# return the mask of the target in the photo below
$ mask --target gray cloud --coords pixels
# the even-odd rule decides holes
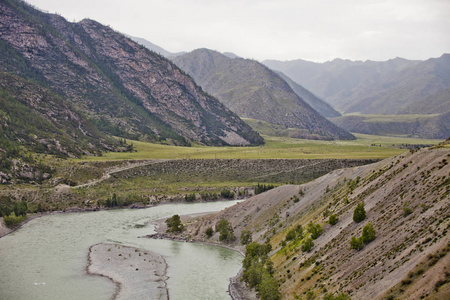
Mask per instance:
[[[330,60],[337,57],[357,60],[385,60],[399,56],[410,59],[425,59],[439,56],[445,52],[450,52],[450,0],[343,0],[339,1],[325,0],[300,1],[296,0],[261,1],[251,0],[148,0],[144,1],[140,0],[28,0],[28,2],[44,10],[59,13],[70,21],[74,20],[78,21],[87,17],[108,25],[121,32],[144,38],[172,52],[192,50],[196,48],[205,47],[221,51],[229,51],[248,58],[289,60],[298,58],[316,61]]]

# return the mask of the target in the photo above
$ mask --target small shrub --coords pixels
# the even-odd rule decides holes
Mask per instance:
[[[27,218],[26,217],[22,215],[16,216],[15,212],[13,212],[8,216],[4,216],[4,222],[8,228],[14,227],[18,225],[23,221]]]
[[[317,239],[321,234],[323,230],[323,229],[320,224],[309,223],[308,226],[308,230],[311,234],[312,239]]]
[[[209,238],[213,235],[213,230],[210,226],[205,232],[205,233],[208,239]]]
[[[302,243],[301,250],[304,252],[310,252],[313,246],[314,246],[314,242],[313,242],[312,238],[308,238]]]
[[[328,224],[329,223],[331,225],[335,225],[337,223],[339,219],[336,215],[333,214],[329,216]]]
[[[186,202],[192,202],[196,200],[196,194],[194,193],[190,194],[186,194],[185,197]]]
[[[220,192],[222,193],[220,193],[223,198],[229,199],[233,199],[234,197],[234,192],[230,191],[232,190],[225,189]]]
[[[352,237],[350,242],[351,248],[357,250],[361,250],[364,246],[363,242],[360,238]]]
[[[375,238],[375,229],[374,229],[372,224],[370,222],[363,227],[363,230],[361,238],[362,242],[366,244],[374,240]]]
[[[412,213],[412,209],[409,207],[409,203],[407,202],[405,202],[403,206],[403,216],[405,217],[411,214]]]
[[[366,218],[366,212],[364,206],[364,202],[360,202],[356,207],[354,211],[353,218],[353,220],[357,223],[361,222],[362,221]]]

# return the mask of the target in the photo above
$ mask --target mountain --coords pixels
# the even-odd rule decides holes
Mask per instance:
[[[363,62],[337,59],[330,62],[316,63],[299,60],[283,62],[270,60],[262,62],[273,70],[278,70],[284,73],[295,81],[325,100],[340,111],[346,113],[358,112],[365,114],[387,114],[408,113],[408,107],[429,97],[443,92],[450,87],[450,54],[445,54],[438,58],[434,58],[424,61],[412,61],[398,58],[382,62],[367,61]],[[446,97],[439,97],[437,105],[443,105],[448,102],[448,91]]]
[[[147,48],[152,51],[157,53],[167,58],[178,56],[187,53],[185,52],[181,52],[173,53],[166,50],[159,46],[154,44],[147,40],[143,38],[135,37],[127,35],[125,35],[137,43]]]
[[[450,135],[450,111],[437,115],[348,115],[329,119],[335,124],[351,132],[365,134],[391,136],[406,136],[415,138],[436,139],[447,139]]]
[[[192,142],[208,145],[257,145],[263,143],[263,139],[238,117],[217,100],[203,92],[195,82],[169,60],[151,51],[108,27],[91,20],[86,19],[76,23],[70,23],[60,16],[39,11],[22,1],[7,0],[0,3],[0,47],[2,54],[0,58],[0,71],[14,74],[48,89],[85,117],[102,132],[122,137],[182,145],[187,145]]]
[[[447,88],[431,95],[421,100],[414,103],[399,111],[399,114],[440,114],[444,112],[450,112],[450,88]]]
[[[347,294],[353,299],[448,299],[450,278],[448,270],[450,248],[448,233],[450,207],[448,199],[450,182],[448,161],[450,139],[438,146],[406,153],[372,164],[353,168],[336,170],[311,182],[301,185],[285,185],[257,195],[218,213],[194,220],[189,220],[184,233],[190,240],[231,245],[245,252],[240,242],[245,235],[258,244],[269,244],[271,264],[267,264],[273,271],[273,277],[278,284],[283,299],[297,299],[306,295],[311,299],[348,299],[336,297],[342,293]],[[228,221],[236,240],[222,241],[217,226],[222,219]],[[371,239],[365,239],[357,250],[351,247],[351,241],[362,236],[368,237],[366,226],[370,223],[373,229]],[[358,223],[354,221],[354,211],[359,203],[364,203],[365,219]],[[337,223],[329,224],[332,214]],[[244,274],[253,274],[250,267]],[[308,241],[311,248],[303,247]],[[314,239],[308,239],[315,233]],[[254,243],[250,249],[255,249]]]
[[[341,114],[335,110],[332,106],[325,102],[303,87],[295,82],[290,78],[283,73],[278,71],[277,74],[281,76],[289,85],[295,93],[307,103],[315,110],[324,117],[328,118],[337,117],[341,116]]]
[[[288,84],[277,74],[256,61],[240,58],[230,58],[218,52],[206,49],[199,49],[172,59],[178,66],[193,77],[202,87],[205,91],[216,97],[230,109],[241,117],[265,121],[277,125],[293,128],[300,129],[304,138],[336,139],[354,139],[352,135],[334,125],[319,114],[294,92]]]

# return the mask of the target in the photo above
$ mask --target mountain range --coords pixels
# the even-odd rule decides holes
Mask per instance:
[[[207,92],[216,97],[230,109],[241,117],[264,121],[272,124],[285,126],[287,128],[295,128],[301,131],[299,137],[326,139],[354,139],[352,135],[333,124],[318,113],[291,89],[288,83],[278,74],[256,61],[237,57],[233,58],[209,49],[199,49],[173,58],[174,63],[194,78],[197,83]],[[323,102],[309,93],[307,98],[312,101]]]
[[[8,0],[0,2],[0,47],[2,54],[0,58],[0,72],[12,74],[45,88],[66,103],[103,133],[129,138],[180,145],[188,145],[192,142],[208,145],[258,145],[263,143],[263,139],[236,115],[214,98],[205,93],[192,79],[170,61],[140,45],[109,27],[88,19],[73,24],[58,15],[44,13],[28,5],[24,1]]]
[[[425,61],[415,61],[397,58],[382,62],[368,61],[354,61],[338,59],[323,63],[315,63],[302,60],[284,61],[267,60],[263,62],[266,66],[284,73],[298,83],[325,100],[342,113],[383,114],[404,114],[415,113],[426,114],[443,113],[442,108],[449,110],[450,96],[448,90],[450,86],[450,54],[444,54],[438,58],[432,58]],[[428,100],[433,99],[433,105],[427,106],[425,110],[421,109]]]

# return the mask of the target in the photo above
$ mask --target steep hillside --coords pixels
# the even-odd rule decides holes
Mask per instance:
[[[81,114],[48,90],[14,75],[0,73],[0,183],[9,183],[13,180],[26,181],[39,181],[50,178],[53,171],[50,167],[44,165],[32,154],[51,154],[62,158],[73,157],[78,157],[82,155],[100,155],[105,151],[130,151],[132,147],[102,133]]]
[[[351,132],[375,135],[413,137],[435,139],[444,139],[450,137],[450,111],[439,115],[350,115],[329,119],[335,124]]]
[[[312,134],[315,138],[329,139],[353,139],[353,136],[334,125],[315,111],[297,95],[281,77],[258,62],[240,58],[230,58],[215,51],[204,49],[199,49],[172,59],[176,64],[195,79],[207,92],[215,96],[229,108],[241,117],[262,120],[277,125],[304,130],[303,137],[310,138]]]
[[[263,61],[268,67],[281,71],[292,79],[328,102],[340,111],[345,113],[358,112],[365,114],[395,114],[401,111],[408,113],[407,107],[430,96],[441,93],[450,87],[450,54],[445,54],[438,58],[434,58],[424,61],[410,61],[398,58],[383,62],[365,61],[367,62],[343,60],[338,59],[321,64],[299,60],[286,62],[272,61]],[[447,97],[439,98],[434,106],[438,107],[449,101]]]
[[[0,60],[0,70],[13,73],[47,87],[89,118],[101,131],[124,137],[185,145],[192,141],[208,145],[236,145],[259,144],[263,142],[262,138],[219,102],[202,91],[190,77],[186,75],[171,62],[109,28],[91,20],[84,20],[78,23],[70,23],[60,16],[40,12],[21,1],[9,0],[0,3],[0,44],[3,54]]]
[[[126,35],[137,43],[144,46],[150,50],[168,58],[178,56],[183,54],[187,52],[182,52],[174,53],[170,52],[159,46],[154,44],[147,40],[143,38],[130,36]]]
[[[300,97],[321,115],[327,118],[338,117],[342,115],[338,112],[330,105],[316,96],[312,93],[300,85],[295,82],[290,78],[283,73],[278,71],[277,74],[281,76],[289,85],[296,94]]]
[[[314,298],[320,299],[327,293],[347,293],[354,299],[446,299],[450,294],[450,280],[448,270],[450,258],[450,246],[448,238],[448,230],[450,226],[450,168],[448,162],[450,156],[449,139],[446,145],[410,152],[370,165],[334,171],[313,181],[300,186],[290,185],[277,188],[251,198],[219,213],[192,221],[186,227],[186,235],[196,240],[218,242],[219,234],[214,230],[215,226],[222,218],[230,222],[237,240],[230,244],[239,248],[239,239],[243,231],[250,231],[253,241],[261,243],[269,241],[272,247],[271,260],[274,264],[274,277],[279,283],[283,299]],[[359,250],[351,249],[350,242],[353,237],[360,237],[363,228],[370,222],[375,230],[375,239],[370,242],[366,241]],[[314,230],[310,229],[310,222],[320,225],[323,230],[312,240],[313,244],[310,251],[306,248],[302,252],[302,247]],[[360,223],[353,221],[354,210],[358,203],[364,203],[366,218]],[[328,224],[331,214],[338,218],[336,225]],[[213,228],[212,237],[208,239],[205,233],[208,228]]]

